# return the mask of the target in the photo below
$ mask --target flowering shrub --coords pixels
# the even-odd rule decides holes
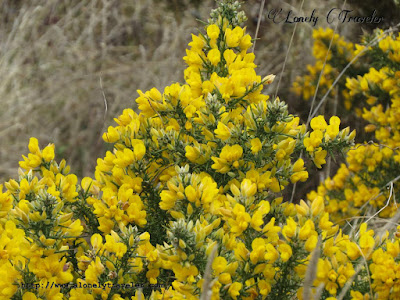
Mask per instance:
[[[365,222],[357,233],[344,234],[338,225],[333,225],[321,194],[307,202],[301,200],[298,205],[283,201],[282,191],[293,183],[308,180],[307,162],[312,161],[320,169],[326,162],[326,155],[344,151],[352,146],[355,133],[347,128],[340,130],[340,119],[334,116],[327,122],[322,115],[311,120],[311,133],[299,122],[299,118],[289,114],[285,103],[262,94],[263,87],[274,79],[271,75],[262,78],[255,73],[254,54],[248,51],[252,44],[251,38],[240,25],[244,17],[237,2],[227,1],[220,4],[202,34],[194,35],[184,58],[187,65],[184,84],[175,83],[165,88],[163,93],[154,88],[146,92],[138,91],[139,115],[133,109],[125,109],[103,136],[104,141],[113,144],[113,150],[98,160],[94,178],[83,178],[79,183],[64,161],[57,163],[54,159],[54,144],[41,149],[36,138],[30,138],[28,155],[21,163],[20,179],[7,181],[0,189],[0,271],[3,276],[0,292],[1,299],[183,299],[308,299],[312,296],[328,299],[364,299],[370,293],[377,293],[381,299],[398,298],[397,257],[400,251],[399,241],[384,233],[368,229]],[[299,156],[303,150],[305,154],[305,161]]]
[[[400,254],[397,249],[399,234],[396,232],[393,240],[379,241],[372,230],[365,235],[365,226],[367,222],[375,223],[375,226],[381,226],[378,217],[385,218],[393,217],[394,223],[398,218],[398,205],[395,199],[400,187],[399,183],[400,157],[399,146],[400,113],[399,106],[400,68],[398,52],[400,45],[400,36],[377,30],[372,37],[365,37],[362,45],[346,43],[330,30],[318,30],[313,33],[316,40],[314,51],[317,61],[316,66],[309,66],[310,74],[294,83],[294,92],[300,93],[302,87],[306,88],[301,96],[308,98],[310,93],[314,93],[317,80],[315,70],[320,70],[322,65],[322,57],[317,55],[317,49],[323,45],[327,46],[333,36],[332,50],[327,57],[327,79],[337,74],[352,57],[362,53],[362,61],[352,65],[338,83],[339,98],[348,110],[357,103],[356,114],[369,123],[364,130],[373,133],[375,142],[358,144],[347,153],[346,164],[342,164],[335,175],[321,183],[317,190],[309,193],[308,198],[312,200],[320,197],[324,199],[326,210],[335,221],[344,225],[343,230],[352,232],[361,219],[366,219],[359,230],[360,244],[369,244],[370,254],[364,257],[370,283],[369,296],[381,299],[396,299],[400,296],[398,278],[394,270],[398,269],[397,261]],[[353,299],[370,299],[358,293],[352,293]],[[327,91],[327,81],[321,81],[320,86]],[[394,227],[390,220],[382,229]],[[354,77],[356,69],[360,75]],[[347,227],[345,222],[354,224]],[[390,232],[386,232],[384,238],[388,236]],[[362,232],[366,238],[363,239]]]
[[[393,217],[397,211],[396,194],[399,190],[400,147],[400,113],[399,108],[400,102],[400,59],[398,52],[400,45],[400,36],[377,31],[372,37],[363,37],[363,45],[347,43],[330,29],[324,31],[320,29],[314,32],[313,36],[316,40],[314,47],[314,54],[317,60],[316,66],[310,66],[308,70],[313,70],[323,63],[323,58],[320,54],[320,47],[326,47],[332,38],[332,50],[327,57],[328,75],[337,74],[349,62],[351,57],[361,53],[361,48],[365,51],[362,55],[362,65],[359,61],[339,82],[338,87],[346,108],[350,109],[353,102],[358,103],[359,107],[356,111],[359,116],[369,123],[364,130],[373,133],[376,143],[368,143],[360,144],[348,152],[346,161],[332,178],[328,178],[319,187],[317,192],[310,193],[309,198],[314,199],[317,194],[325,198],[328,211],[333,219],[337,221],[357,215],[361,216],[367,214],[368,216]],[[303,79],[299,79],[294,85],[294,91],[299,92],[302,86],[315,86],[317,79],[313,71]],[[356,69],[361,74],[356,77],[351,76]],[[321,85],[326,89],[326,82],[322,81]],[[322,52],[327,53],[327,47]],[[366,71],[362,71],[361,64]],[[305,91],[302,96],[307,96]]]

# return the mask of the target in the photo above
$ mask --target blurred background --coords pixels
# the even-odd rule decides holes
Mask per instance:
[[[58,159],[65,158],[71,169],[78,177],[89,176],[93,173],[97,157],[103,157],[108,146],[100,138],[107,127],[115,124],[113,118],[119,116],[124,108],[136,108],[137,88],[144,91],[154,87],[160,90],[174,82],[182,82],[185,65],[182,58],[192,33],[197,34],[203,25],[198,20],[207,21],[211,9],[216,6],[213,0],[8,0],[0,0],[0,182],[17,177],[18,163],[22,154],[26,154],[29,137],[38,137],[41,148],[51,142],[55,144]],[[294,28],[293,24],[275,24],[266,17],[270,10],[280,8],[298,15],[301,4],[299,0],[278,1],[270,0],[265,4],[255,49],[258,75],[280,74]],[[312,24],[299,22],[279,88],[278,96],[288,103],[290,112],[301,116],[303,123],[307,118],[309,104],[290,93],[290,88],[296,77],[306,72],[306,65],[312,63]],[[351,41],[358,41],[361,34],[372,30],[376,27],[386,28],[400,21],[400,9],[394,0],[383,0],[378,3],[368,0],[358,1],[354,0],[346,2],[346,7],[363,16],[370,15],[374,8],[385,20],[379,24],[346,24],[339,26],[338,32]],[[304,1],[303,16],[308,16],[314,8],[321,19],[331,8],[343,6],[343,1],[336,0],[316,1]],[[262,0],[243,1],[243,9],[248,17],[247,30],[254,38]],[[266,92],[273,96],[277,86],[278,77]],[[329,26],[325,20],[319,20],[317,26]]]

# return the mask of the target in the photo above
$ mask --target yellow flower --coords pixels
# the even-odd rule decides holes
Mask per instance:
[[[333,224],[329,219],[329,213],[324,213],[322,217],[320,219],[319,224],[319,228],[320,228],[327,231],[331,229],[333,225]]]
[[[3,193],[3,186],[4,185],[0,184],[0,218],[4,218],[13,207],[13,200],[10,192],[8,191],[7,191]],[[21,213],[26,215],[26,213],[23,212]]]
[[[193,49],[198,51],[202,49],[205,45],[205,40],[201,37],[197,36],[193,34],[192,35],[192,42],[189,43],[189,46]]]
[[[232,49],[228,49],[224,51],[223,56],[225,60],[228,67],[234,62],[237,56],[233,50]]]
[[[373,124],[369,124],[365,126],[364,129],[365,132],[371,132],[375,131],[377,127],[375,127],[377,126]]]
[[[238,203],[236,203],[232,212],[233,212],[233,218],[228,218],[228,222],[231,227],[231,232],[233,233],[240,234],[245,230],[246,230],[251,220],[251,218],[249,214],[245,211],[245,207],[242,205]]]
[[[185,193],[186,197],[190,202],[194,202],[198,199],[198,195],[194,187],[190,185],[185,188]]]
[[[264,215],[261,211],[257,210],[253,215],[251,221],[251,227],[255,229],[257,231],[261,231],[261,225],[265,224],[263,219]]]
[[[262,148],[262,144],[259,138],[256,138],[251,140],[251,150],[253,154],[255,154],[259,152]]]
[[[115,127],[109,125],[108,130],[106,133],[104,133],[102,137],[105,142],[110,143],[114,143],[119,140],[120,136],[119,133]]]
[[[145,233],[142,233],[139,237],[141,241],[149,241],[150,239],[150,234],[147,232],[143,232]]]
[[[322,131],[318,130],[314,130],[316,131],[311,132],[310,136],[305,138],[303,143],[306,148],[307,151],[309,152],[313,152],[315,148],[317,148],[321,143],[323,138],[323,134]]]
[[[66,228],[64,230],[66,235],[70,237],[76,237],[80,236],[83,231],[83,226],[81,225],[81,221],[78,219],[77,219]]]
[[[260,290],[260,294],[264,296],[266,296],[270,293],[271,289],[271,287],[270,283],[269,283],[264,280],[259,280],[257,284]]]
[[[249,255],[250,252],[249,251],[246,247],[244,243],[240,242],[238,243],[237,243],[236,247],[234,250],[235,256],[237,260],[241,261],[245,261]]]
[[[47,162],[49,162],[53,160],[55,156],[54,149],[54,144],[51,144],[49,145],[43,149],[42,153],[44,161]]]
[[[230,138],[231,136],[231,132],[228,126],[227,126],[223,123],[222,122],[218,122],[217,129],[214,130],[216,137],[224,141]]]
[[[115,239],[118,238],[119,240],[118,236],[116,237],[112,235],[108,235],[106,237],[106,242],[104,245],[104,247],[108,252],[113,253],[120,259],[123,257],[127,250],[127,246],[121,242],[119,242]],[[111,234],[113,234],[113,232],[115,236],[115,232],[111,231]]]
[[[295,172],[295,173],[291,175],[290,179],[292,183],[295,183],[299,181],[304,182],[308,179],[309,176],[307,171],[302,171],[298,172]]]
[[[104,272],[105,268],[103,264],[101,262],[100,257],[97,256],[95,261],[92,261],[88,268],[85,272],[85,278],[88,283],[97,283],[98,281],[98,277]]]
[[[324,150],[320,147],[314,154],[314,161],[315,165],[319,168],[321,168],[323,164],[327,163],[326,162],[325,157],[326,159],[327,152],[328,151]]]
[[[317,235],[313,235],[311,236],[306,240],[305,244],[305,248],[308,252],[312,252],[315,248],[317,245],[318,240],[318,236]]]
[[[243,197],[251,197],[255,195],[257,191],[257,185],[254,183],[249,179],[243,179],[242,183],[241,181],[240,192]]]
[[[186,146],[185,149],[186,152],[185,155],[191,162],[195,162],[200,156],[200,151],[195,147],[190,146]]]
[[[229,28],[226,29],[225,33],[225,37],[227,46],[233,48],[239,46],[241,38],[243,37],[243,29],[240,27],[235,27],[233,30]]]
[[[98,219],[100,226],[98,226],[98,228],[99,230],[105,233],[109,233],[114,226],[114,221],[111,220],[105,217],[101,217]]]
[[[375,244],[375,241],[373,237],[369,235],[365,234],[362,234],[360,238],[360,246],[363,251],[364,249],[366,254],[370,249],[372,249]]]
[[[15,268],[11,263],[11,262],[6,259],[3,258],[1,261],[0,275],[2,279],[0,283],[0,299],[12,299],[14,294],[17,292],[18,287],[19,286],[14,284],[19,281],[20,282],[21,275]]]
[[[304,162],[302,158],[299,158],[293,165],[293,171],[295,172],[299,172],[303,170],[304,166]]]
[[[212,24],[208,26],[206,30],[207,32],[208,37],[212,40],[216,40],[218,38],[220,31],[219,27],[216,24]]]
[[[250,254],[250,259],[253,264],[257,264],[257,262],[264,259],[265,251],[265,239],[261,238],[255,238],[252,242],[252,249],[253,249]]]
[[[142,159],[146,152],[146,148],[143,141],[138,139],[133,139],[132,138],[131,143],[134,148],[134,154],[135,160],[139,160]]]
[[[266,248],[266,251],[264,255],[264,259],[269,261],[270,264],[272,264],[279,258],[279,254],[278,252],[272,244],[268,243],[265,248]]]
[[[311,211],[313,216],[316,216],[320,214],[324,211],[324,201],[323,197],[322,197],[318,195],[313,201],[311,205]]]
[[[284,226],[282,230],[282,233],[284,237],[288,239],[292,237],[296,234],[297,224],[291,217],[288,217],[286,223],[287,221],[287,225]]]
[[[79,289],[73,289],[70,291],[70,295],[69,299],[72,300],[94,300],[94,297],[90,294],[84,289],[77,288]]]
[[[318,116],[313,118],[310,123],[311,128],[315,131],[316,130],[324,131],[327,127],[328,126],[325,120],[324,116],[320,115]]]
[[[215,258],[212,264],[212,267],[215,272],[217,276],[225,271],[227,267],[227,262],[225,258],[221,256],[219,256]]]
[[[285,150],[284,149],[280,149],[277,151],[275,156],[278,161],[282,161],[285,157],[287,154]]]
[[[281,260],[284,262],[288,261],[289,259],[292,255],[292,247],[291,249],[290,245],[284,243],[284,244],[279,245],[279,249],[280,255]]]
[[[346,243],[346,249],[348,257],[352,260],[356,260],[357,258],[361,256],[361,252],[358,246],[354,242],[348,241],[350,242]]]
[[[28,146],[29,150],[32,154],[39,155],[40,157],[41,152],[38,144],[38,140],[36,139],[37,138],[31,137],[29,141],[29,145]]]
[[[20,167],[26,170],[28,170],[36,168],[40,166],[42,162],[41,152],[39,155],[38,155],[30,153],[29,152],[28,157],[27,157],[23,155],[22,156],[24,160],[19,162]]]
[[[22,297],[22,300],[36,300],[38,299],[34,293],[30,292],[25,292]]]
[[[300,229],[299,233],[299,237],[301,240],[305,240],[309,238],[311,235],[316,234],[315,229],[314,231],[315,227],[313,221],[309,219],[305,223]]]
[[[249,34],[245,34],[247,35],[244,35],[240,41],[240,45],[239,46],[242,51],[246,51],[252,46],[251,37]]]
[[[142,114],[143,114],[147,117],[151,117],[157,114],[155,110],[159,108],[159,104],[162,99],[162,95],[161,94],[156,88],[153,88],[145,93],[139,90],[136,91],[139,93],[139,97],[135,100],[138,105],[139,110],[140,109]],[[200,65],[202,64],[202,60],[199,57],[197,53],[195,54],[190,53],[190,59],[197,61],[199,60]],[[188,49],[187,52],[189,51]]]
[[[219,282],[221,282],[223,284],[230,284],[232,281],[231,275],[228,273],[224,273],[220,274],[218,278]]]
[[[340,119],[336,116],[332,116],[329,121],[330,123],[327,127],[325,135],[325,141],[328,141],[333,139],[338,135],[339,131]]]
[[[240,295],[240,290],[242,289],[243,285],[244,284],[237,282],[235,282],[229,287],[228,292],[231,297],[236,300],[238,298],[236,297]]]
[[[242,156],[243,152],[243,148],[239,145],[235,145],[231,146],[227,145],[223,147],[219,158],[215,157],[211,157],[214,162],[214,163],[211,167],[220,173],[226,173],[230,171],[231,167],[237,168],[240,166],[239,161],[239,160]]]
[[[364,295],[358,291],[350,291],[350,296],[352,297],[351,300],[368,300],[370,299],[369,294],[366,294]]]
[[[217,66],[221,59],[221,54],[219,50],[217,49],[212,49],[208,52],[207,57],[209,61],[210,61],[212,65]]]
[[[64,267],[66,262],[66,257],[60,260],[58,254],[52,254],[43,258],[37,257],[33,257],[29,263],[29,268],[38,278],[43,279],[50,281],[54,281],[58,283],[64,283],[71,282],[74,276],[71,274],[71,270],[64,271]]]
[[[150,283],[151,284],[156,284],[157,282],[157,277],[159,276],[160,272],[160,270],[158,269],[150,269],[146,272],[146,276]]]

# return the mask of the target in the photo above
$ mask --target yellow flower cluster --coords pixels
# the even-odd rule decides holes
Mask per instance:
[[[347,138],[354,139],[355,135],[355,130],[349,134],[349,129],[348,127],[341,131],[339,131],[340,119],[335,116],[331,117],[329,121],[329,126],[326,122],[324,116],[321,115],[316,117],[311,120],[310,125],[313,130],[311,133],[304,138],[304,145],[307,151],[313,159],[315,164],[319,168],[321,168],[321,165],[326,163],[325,159],[327,154],[327,150],[332,151],[327,143],[331,142],[336,143],[346,143]]]
[[[316,61],[314,65],[308,65],[307,70],[309,74],[297,77],[292,87],[292,91],[296,94],[300,96],[305,100],[311,99],[314,95],[317,89],[318,79],[319,81],[317,96],[321,97],[326,94],[336,78],[337,78],[340,72],[364,47],[364,46],[347,42],[330,28],[325,28],[321,28],[314,30],[312,35],[314,39],[313,51],[313,55]],[[340,92],[339,95],[344,97],[344,106],[349,110],[352,106],[352,98],[347,96],[346,91],[341,88],[345,84],[345,80],[340,80],[338,84]],[[354,74],[360,68],[358,64],[354,64],[349,67],[348,73]],[[334,98],[338,92],[335,89],[329,94]],[[328,53],[328,48],[331,43],[330,51]],[[323,74],[320,78],[320,74],[323,70]]]
[[[379,143],[359,144],[347,154],[347,164],[341,166],[337,172],[332,178],[328,178],[318,187],[317,194],[325,198],[329,206],[329,211],[336,221],[356,215],[361,215],[368,211],[372,215],[379,212],[380,217],[392,217],[397,211],[397,204],[393,197],[399,189],[398,177],[400,164],[400,81],[400,67],[394,52],[400,45],[400,38],[390,35],[384,36],[381,30],[374,34],[380,39],[379,44],[372,46],[363,56],[380,62],[363,74],[356,78],[346,77],[346,83],[343,91],[346,101],[352,99],[364,104],[363,110],[359,114],[363,119],[370,123],[365,127],[365,131],[374,133],[375,140]],[[315,193],[311,193],[309,199],[315,198]]]
[[[400,112],[400,66],[395,67],[382,67],[379,71],[371,67],[369,72],[357,78],[348,78],[346,86],[350,94],[363,99],[367,103],[369,107],[363,109],[362,117],[370,123],[365,129],[370,132],[375,132],[375,136],[378,141],[393,149],[400,146],[400,126],[399,122]],[[396,159],[399,160],[398,154],[395,154]],[[400,38],[397,43],[400,45]],[[396,62],[392,61],[393,65]]]
[[[340,234],[335,238],[331,251],[335,251],[335,259],[330,261],[320,256],[316,275],[318,282],[322,283],[331,295],[336,296],[348,280],[357,273],[356,262],[362,257],[367,268],[360,268],[359,274],[354,278],[353,287],[348,293],[349,299],[395,299],[399,298],[398,260],[400,252],[397,231],[393,236],[388,232],[367,231],[367,223],[372,223],[375,228],[379,228],[379,218],[394,218],[398,212],[398,206],[396,198],[400,189],[399,178],[400,130],[400,69],[398,51],[400,47],[400,36],[386,35],[381,31],[376,31],[372,37],[366,37],[364,43],[375,38],[379,42],[367,49],[359,63],[353,66],[353,70],[338,83],[338,88],[342,97],[340,98],[348,110],[356,102],[359,106],[355,113],[369,123],[364,131],[373,133],[375,142],[358,144],[347,153],[346,164],[342,164],[335,175],[324,180],[315,191],[309,192],[308,197],[312,204],[322,199],[326,206],[325,210],[337,224],[341,225],[344,231],[350,235]],[[321,128],[325,129],[328,126],[322,116],[311,125],[314,130],[304,143],[309,152],[322,143]],[[327,58],[333,69],[341,71],[343,68],[342,61],[350,61],[346,51],[340,53],[333,51]],[[365,46],[355,45],[354,56]],[[313,53],[317,60],[323,59],[318,51]],[[368,288],[362,287],[362,282],[369,281]],[[299,80],[295,87],[298,91],[302,84]],[[320,31],[315,31],[316,37],[321,40]],[[319,75],[311,72],[310,78],[315,78]],[[315,47],[321,47],[318,39]],[[317,84],[308,79],[311,86]],[[349,45],[348,54],[352,51]],[[337,43],[335,36],[333,44]],[[359,231],[354,234],[359,225]]]
[[[0,221],[1,227],[1,265],[5,280],[1,289],[1,299],[9,299],[13,297],[23,297],[23,299],[36,299],[36,296],[45,297],[51,299],[62,299],[63,295],[57,286],[51,289],[46,288],[49,284],[58,285],[69,283],[74,279],[65,254],[75,250],[71,245],[74,241],[79,241],[83,232],[82,222],[72,211],[78,197],[76,176],[68,173],[69,169],[64,160],[58,165],[54,160],[54,145],[49,145],[40,151],[37,139],[31,138],[29,144],[30,154],[20,164],[27,172],[20,171],[19,180],[10,180],[4,184],[7,192],[3,192],[3,186],[1,186],[0,194],[2,213]],[[29,292],[35,289],[37,294]],[[26,288],[22,288],[25,284]]]

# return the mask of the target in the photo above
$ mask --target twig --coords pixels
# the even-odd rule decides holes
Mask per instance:
[[[283,74],[288,57],[288,56],[291,46],[294,37],[295,31],[296,33],[297,25],[299,23],[296,23],[290,40],[288,48],[282,69],[278,82],[275,94],[274,99],[276,99],[279,89],[279,87]],[[289,202],[292,203],[294,198],[295,193],[297,184],[297,181],[293,186],[291,197]],[[303,0],[301,4],[300,11],[301,11],[304,4],[304,0]],[[299,157],[300,158],[302,158],[303,152],[302,150]]]
[[[390,185],[391,189],[390,187],[390,192],[389,197],[385,206],[384,206],[377,212],[373,215],[366,221],[364,222],[367,223],[382,211],[389,205],[391,197],[392,197],[393,191],[393,182],[391,182]],[[397,203],[395,202],[396,207],[397,207]]]
[[[216,255],[217,250],[218,248],[218,244],[216,244],[213,248],[211,253],[208,259],[204,275],[204,279],[202,287],[202,293],[200,299],[201,300],[210,300],[212,295],[211,294],[211,280],[212,264]]]
[[[375,200],[376,199],[380,196],[383,195],[384,192],[380,192],[379,194],[367,200],[367,202],[363,204],[360,208],[361,211],[371,200]],[[400,179],[400,175],[390,181],[383,186],[385,187],[394,185],[392,184],[394,183]]]
[[[106,115],[108,111],[108,106],[107,101],[103,87],[101,75],[99,78],[101,90],[103,97],[105,108],[104,115],[103,119],[105,124]]]
[[[314,296],[314,300],[318,300],[321,299],[321,296],[324,290],[325,284],[326,283],[321,283],[318,287],[316,292]]]
[[[99,139],[97,140],[97,144],[99,145],[102,139],[102,133],[105,129],[106,120],[106,116],[108,111],[108,104],[104,90],[102,80],[101,74],[99,77],[99,81],[102,94],[104,102],[104,104],[105,108],[103,118],[103,124],[101,128],[100,134],[99,135]]]
[[[339,25],[339,22],[337,22],[331,39],[325,56],[323,65],[321,70],[313,97],[306,125],[306,131],[314,114],[313,112],[312,114],[313,109],[320,83],[328,58],[329,53],[332,45],[333,43],[334,37]],[[321,99],[321,101],[314,112],[318,111],[321,105],[322,101]],[[345,0],[342,6],[342,10],[343,10],[346,4],[347,0]]]
[[[265,0],[263,0],[261,4],[261,5],[258,18],[256,31],[255,34],[253,46],[252,51],[254,53],[256,42],[258,34],[258,33],[260,26],[262,17],[262,13],[264,8]]]
[[[318,262],[320,256],[321,236],[320,237],[319,235],[317,244],[311,255],[311,258],[308,264],[308,265],[305,276],[303,287],[303,299],[311,299],[311,289],[313,285],[314,280],[316,277]]]
[[[333,106],[333,115],[336,116],[337,112],[339,90],[337,85],[336,87],[336,91]],[[327,162],[327,169],[325,177],[326,178],[330,177],[331,175],[332,158],[330,155]]]
[[[293,30],[291,38],[289,44],[288,49],[286,53],[285,59],[282,67],[281,74],[280,74],[276,90],[274,97],[274,99],[276,99],[278,94],[280,84],[283,74],[286,64],[286,63],[288,59],[290,50],[293,40],[297,27],[298,23],[296,23]],[[302,0],[301,7],[300,6],[300,11],[301,11],[304,4],[304,0]]]

